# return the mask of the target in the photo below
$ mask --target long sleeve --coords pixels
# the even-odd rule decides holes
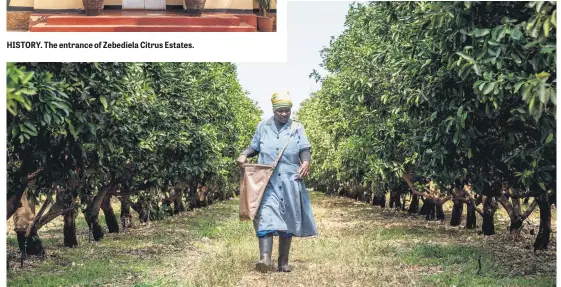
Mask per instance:
[[[257,127],[254,135],[249,146],[241,153],[248,158],[249,158],[253,157],[259,154],[260,150],[259,146],[261,135],[260,129],[263,123],[259,123]]]
[[[299,154],[300,158],[301,163],[302,162],[309,161],[307,162],[311,163],[311,148],[304,148],[306,149],[302,149]]]
[[[251,147],[249,147],[241,153],[243,154],[248,158],[254,157],[255,156],[259,154],[259,152],[255,150],[250,146]]]

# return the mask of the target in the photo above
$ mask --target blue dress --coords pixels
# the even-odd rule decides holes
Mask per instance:
[[[299,152],[304,149],[310,148],[310,144],[304,132],[303,126],[295,121],[292,137],[271,177],[263,196],[259,209],[253,222],[258,237],[271,233],[275,235],[305,237],[317,235],[317,230],[307,189],[302,179],[296,179],[300,163]],[[277,156],[282,150],[289,136],[293,120],[291,119],[277,132],[273,117],[260,122],[251,143],[251,147],[259,153],[258,164],[273,164]]]

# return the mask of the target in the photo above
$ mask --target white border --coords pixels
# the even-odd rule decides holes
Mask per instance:
[[[2,47],[2,55],[7,55],[6,62],[287,62],[287,1],[277,0],[277,32],[100,32],[4,32]],[[55,43],[97,43],[104,41],[119,43],[128,42],[135,42],[139,44],[144,41],[153,43],[178,42],[191,43],[195,47],[191,49],[158,49],[154,48],[138,49],[117,48],[111,49],[57,49],[7,48],[7,41],[49,41]],[[6,31],[6,13],[0,13],[2,19],[3,31]]]

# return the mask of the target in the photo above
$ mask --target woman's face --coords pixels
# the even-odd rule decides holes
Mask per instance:
[[[274,112],[274,116],[277,121],[284,124],[285,123],[287,122],[290,117],[291,113],[291,109],[286,107],[284,108],[280,108],[275,110]]]

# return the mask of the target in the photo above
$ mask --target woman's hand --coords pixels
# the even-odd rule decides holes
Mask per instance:
[[[245,163],[247,159],[246,155],[242,154],[243,155],[240,155],[236,161],[239,167],[242,167]]]
[[[300,167],[297,173],[297,178],[299,179],[303,179],[303,178],[308,176],[309,174],[309,168],[310,164],[308,161],[304,161]]]

